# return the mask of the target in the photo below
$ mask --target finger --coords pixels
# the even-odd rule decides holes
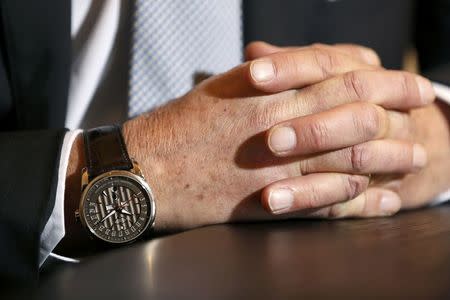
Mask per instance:
[[[354,70],[361,69],[375,70],[380,67],[369,65],[340,52],[322,48],[317,48],[309,47],[304,49],[273,53],[267,56],[255,60],[250,63],[249,74],[249,78],[250,82],[255,88],[265,92],[274,93],[295,88],[299,88],[322,81],[328,78]]]
[[[372,49],[371,48],[359,45],[353,44],[339,43],[341,44],[335,44],[331,46],[334,47],[347,54],[353,57],[357,57],[359,58],[366,63],[378,66],[381,66],[381,60],[377,53]]]
[[[431,84],[428,80],[422,77],[411,73],[399,71],[369,71],[359,70],[346,73],[326,80],[299,90],[292,90],[277,94],[275,101],[269,101],[268,106],[273,108],[271,110],[278,113],[273,120],[284,120],[294,118],[299,116],[318,113],[338,106],[344,104],[356,102],[368,102],[380,105],[385,108],[399,110],[407,110],[429,104],[435,99],[435,94]],[[398,123],[401,124],[401,118],[405,116],[395,112],[392,112],[393,117],[398,117]]]
[[[427,155],[423,146],[416,144],[395,140],[375,140],[334,151],[312,156],[308,158],[300,160],[300,171],[302,175],[319,172],[335,172],[355,174],[403,173],[417,172],[424,167],[427,161]]]
[[[375,188],[369,188],[354,199],[345,202],[333,204],[329,206],[310,212],[307,216],[314,217],[327,218],[334,219],[354,217],[380,217],[393,215],[399,211],[401,207],[401,200],[398,194],[387,189]]]
[[[373,140],[385,138],[389,138],[398,139],[405,138],[404,131],[413,126],[409,125],[410,119],[404,114],[396,112],[388,112],[379,106],[370,103],[356,102],[357,103],[346,104],[326,111],[289,120],[276,125],[267,131],[266,138],[266,142],[270,150],[277,156],[283,156],[304,155],[343,148]]]
[[[279,214],[317,208],[344,201],[354,198],[367,188],[369,182],[368,177],[364,176],[334,173],[317,173],[303,176],[285,179],[271,184],[264,189],[261,198],[261,202],[265,209],[274,214]]]
[[[280,47],[264,42],[260,41],[256,41],[248,44],[244,51],[246,60],[252,60],[275,53],[280,52],[284,52],[296,50],[300,50],[313,47],[337,51],[350,56],[364,63],[379,66],[381,65],[380,59],[374,50],[363,46],[352,44],[337,44],[333,45],[319,44],[314,44],[309,46],[299,47]]]
[[[405,110],[423,106],[431,103],[435,98],[435,94],[430,81],[421,76],[402,71],[372,71],[358,70],[334,77],[310,86],[298,91],[294,96],[290,95],[286,95],[286,100],[291,110],[301,105],[303,110],[307,109],[307,113],[314,113],[332,108],[347,103],[362,101],[374,103],[389,109]]]

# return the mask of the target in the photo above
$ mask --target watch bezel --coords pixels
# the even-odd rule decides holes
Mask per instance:
[[[155,221],[156,212],[156,208],[154,195],[150,187],[146,181],[140,176],[133,173],[129,171],[121,170],[113,170],[108,172],[101,174],[90,181],[87,185],[83,187],[81,198],[78,211],[81,223],[84,228],[88,229],[91,235],[96,238],[110,244],[127,244],[132,243],[138,239],[146,232],[150,225],[153,226]],[[83,207],[88,191],[99,181],[107,177],[126,177],[135,181],[142,186],[142,187],[147,194],[150,201],[150,214],[148,220],[140,233],[136,237],[131,240],[122,242],[120,241],[113,241],[105,239],[98,235],[97,234],[86,221]]]

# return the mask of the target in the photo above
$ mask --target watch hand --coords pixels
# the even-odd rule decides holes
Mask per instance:
[[[106,208],[108,211],[114,209],[114,206],[112,205],[106,205]]]
[[[100,221],[102,223],[103,222],[110,217],[116,213],[116,211],[114,210],[112,211],[107,215]]]
[[[121,203],[122,207],[124,205],[127,205],[135,199],[130,199],[128,200],[127,200]]]
[[[126,209],[122,208],[120,212],[124,214],[132,216],[132,214],[128,211]]]

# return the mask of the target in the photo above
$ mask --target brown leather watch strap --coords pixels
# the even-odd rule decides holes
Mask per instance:
[[[103,173],[113,170],[130,170],[133,166],[131,159],[129,157],[121,132],[121,128],[116,125],[111,126],[104,126],[91,129],[84,132],[84,137],[87,165],[89,177],[91,179]]]

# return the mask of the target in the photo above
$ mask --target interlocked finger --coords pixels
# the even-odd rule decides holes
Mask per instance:
[[[305,210],[310,210],[353,199],[367,188],[369,181],[367,176],[353,175],[337,173],[316,173],[314,174],[284,179],[271,184],[263,190],[261,201],[264,207],[273,214],[281,214]]]
[[[289,156],[304,155],[343,148],[373,140],[385,138],[402,139],[407,139],[411,121],[407,116],[397,112],[388,112],[379,106],[368,103],[357,102],[340,106],[330,110],[289,120],[281,123],[273,127],[268,131],[266,140],[269,148],[276,156]]]
[[[245,49],[245,54],[246,60],[252,60],[275,53],[280,52],[284,52],[298,50],[303,50],[309,47],[316,48],[320,48],[340,52],[347,55],[352,57],[365,63],[377,66],[381,65],[380,59],[374,50],[366,47],[354,44],[336,44],[332,45],[320,44],[314,44],[310,46],[296,47],[280,47],[263,42],[257,41],[248,44]]]
[[[313,217],[335,219],[355,217],[359,218],[391,216],[399,211],[401,207],[401,199],[395,192],[385,189],[373,187],[368,189],[355,198],[346,202],[338,203],[312,211],[304,216]]]
[[[282,52],[277,52],[253,61],[249,65],[249,73],[250,83],[258,90],[270,93],[275,93],[291,89],[301,88],[305,86],[319,82],[337,75],[346,73],[355,70],[375,70],[380,68],[377,66],[368,64],[353,58],[339,51],[333,51],[325,48],[311,47],[298,50],[293,50]]]
[[[430,104],[435,98],[435,94],[432,86],[429,80],[417,75],[411,73],[400,71],[381,71],[359,70],[346,73],[298,90],[292,90],[281,93],[272,101],[267,105],[276,107],[275,111],[280,112],[279,118],[284,120],[308,114],[313,114],[334,108],[340,105],[356,102],[367,102],[379,105],[387,109],[406,111],[410,109],[424,106]]]
[[[299,160],[300,172],[302,175],[319,172],[338,172],[354,174],[381,174],[417,172],[424,167],[427,161],[427,155],[422,145],[395,140],[375,140],[341,149],[312,156]]]

